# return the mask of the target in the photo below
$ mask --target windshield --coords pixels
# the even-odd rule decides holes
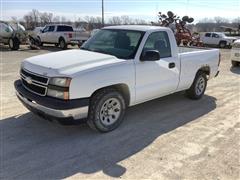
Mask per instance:
[[[134,58],[135,55],[142,38],[145,32],[128,30],[107,29],[102,29],[104,30],[99,30],[96,34],[85,43],[82,45],[81,49],[86,50],[103,53],[115,56],[115,57],[123,59],[129,59]]]

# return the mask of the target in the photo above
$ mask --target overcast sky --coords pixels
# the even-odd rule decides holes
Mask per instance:
[[[148,21],[155,21],[157,18],[157,12],[167,12],[169,9],[180,16],[187,15],[194,17],[196,21],[195,22],[205,17],[211,18],[216,16],[220,16],[232,19],[240,17],[240,0],[104,0],[105,8],[105,13],[106,19],[112,16],[118,16],[127,15],[133,18],[137,18],[144,19]],[[101,0],[1,0],[1,20],[9,20],[13,17],[22,18],[24,14],[25,14],[33,9],[37,9],[41,12],[52,12],[54,15],[63,16],[70,20],[74,20],[79,17],[90,16],[101,16]]]

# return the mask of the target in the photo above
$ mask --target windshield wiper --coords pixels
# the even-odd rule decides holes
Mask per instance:
[[[90,49],[83,47],[80,48],[80,49],[89,51],[101,53],[111,55],[116,57],[118,58],[120,58],[115,55],[103,50],[97,49]]]

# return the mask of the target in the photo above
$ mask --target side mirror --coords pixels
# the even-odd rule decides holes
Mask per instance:
[[[155,50],[148,50],[146,51],[145,51],[141,54],[140,61],[156,61],[160,59],[160,55],[159,51]]]

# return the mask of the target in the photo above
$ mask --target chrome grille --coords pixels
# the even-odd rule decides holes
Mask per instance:
[[[45,96],[47,92],[47,85],[49,81],[49,78],[46,77],[38,74],[33,73],[24,69],[21,69],[20,73],[23,86],[28,90],[33,93],[37,94],[41,96]]]

